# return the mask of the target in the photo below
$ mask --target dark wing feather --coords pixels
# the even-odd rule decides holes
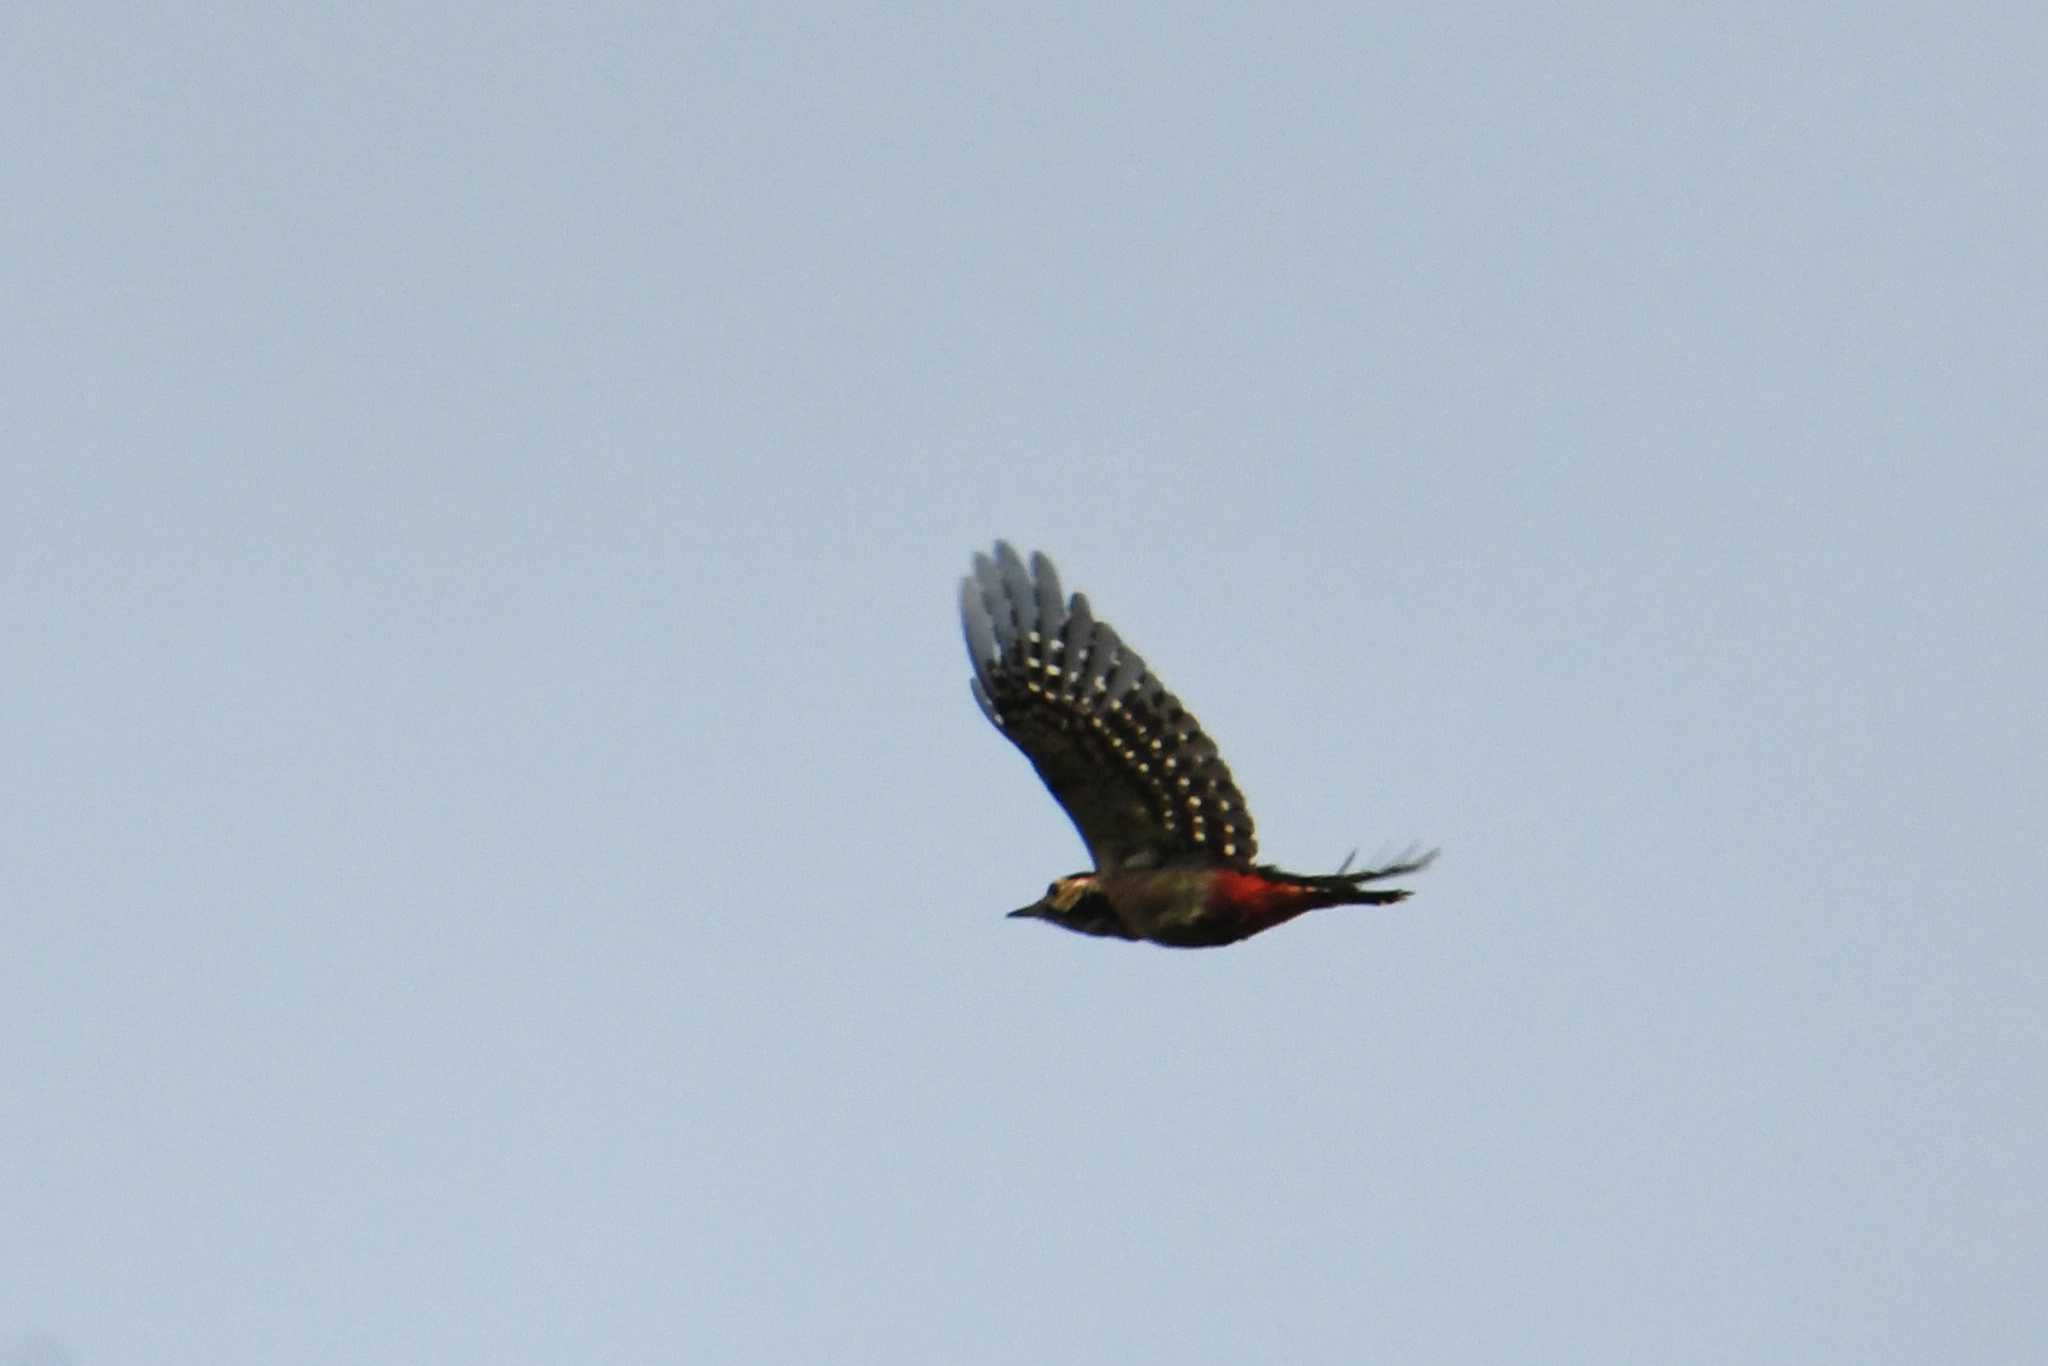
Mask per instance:
[[[1227,767],[1195,721],[1106,623],[1096,620],[1083,594],[1063,602],[1057,572],[1044,554],[1033,554],[1028,569],[1008,543],[997,542],[994,557],[976,554],[973,575],[962,582],[962,625],[974,671],[971,688],[984,713],[1025,754],[1076,826],[1099,870],[1187,863],[1218,863],[1250,868],[1257,854],[1253,822]]]

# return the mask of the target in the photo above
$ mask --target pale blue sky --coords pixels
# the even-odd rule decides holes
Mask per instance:
[[[0,1364],[739,1362],[2012,1362],[2048,1342],[2048,939],[2040,865],[2048,814],[2048,141],[2041,108],[2048,25],[2034,6],[1315,10],[512,5],[14,7],[0,27],[0,304],[6,323],[0,954]],[[1398,909],[1322,913],[1230,950],[1181,954],[1002,920],[1084,857],[1066,821],[970,702],[953,598],[970,553],[999,535],[1047,552],[1208,725],[1251,801],[1269,858],[1312,869],[1425,841],[1446,851]]]

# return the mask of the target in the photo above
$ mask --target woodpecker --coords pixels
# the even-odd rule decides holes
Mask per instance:
[[[961,588],[961,617],[973,672],[971,693],[992,724],[1021,750],[1077,828],[1095,867],[1051,882],[1044,896],[1009,917],[1042,919],[1074,932],[1180,947],[1213,947],[1236,942],[1312,910],[1337,905],[1388,905],[1408,898],[1407,890],[1370,886],[1427,868],[1435,851],[1364,871],[1304,875],[1257,863],[1254,823],[1223,759],[1195,720],[1106,622],[1096,619],[1084,594],[1064,598],[1056,568],[1042,552],[1025,563],[1008,543],[997,541],[993,556],[977,553]]]

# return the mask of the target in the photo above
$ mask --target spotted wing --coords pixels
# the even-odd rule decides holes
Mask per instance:
[[[1074,823],[1100,871],[1188,863],[1220,863],[1250,868],[1257,854],[1253,822],[1227,767],[1195,721],[1106,623],[1095,620],[1084,594],[1064,601],[1055,568],[1043,553],[1032,555],[1029,570],[1008,543],[997,542],[994,557],[976,554],[973,575],[963,580],[961,605],[976,700],[994,725],[1021,749]]]

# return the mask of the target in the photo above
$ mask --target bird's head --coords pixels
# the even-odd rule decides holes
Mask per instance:
[[[1038,918],[1076,932],[1098,936],[1129,937],[1108,896],[1099,888],[1094,873],[1082,873],[1061,878],[1049,885],[1046,895],[1037,902],[1009,913],[1008,918]]]

